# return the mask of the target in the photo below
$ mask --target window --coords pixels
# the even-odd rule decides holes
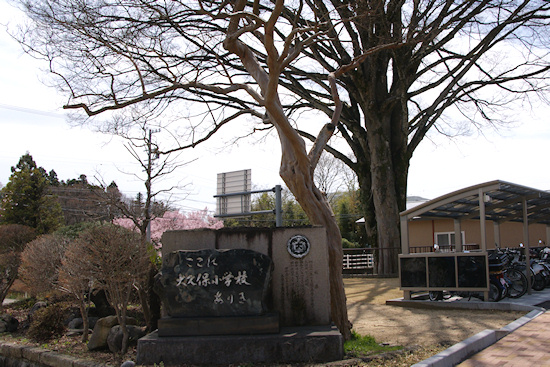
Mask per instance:
[[[434,243],[441,247],[444,246],[456,245],[455,238],[455,232],[436,232],[434,236]],[[463,245],[465,242],[465,232],[463,231],[461,233],[462,241]]]

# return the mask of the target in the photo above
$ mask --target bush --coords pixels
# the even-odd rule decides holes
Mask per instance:
[[[33,317],[31,324],[27,333],[27,336],[31,339],[38,342],[46,342],[54,338],[62,336],[65,330],[64,322],[65,314],[63,307],[59,304],[54,304],[36,311]]]
[[[352,242],[345,238],[342,238],[342,244],[343,248],[361,248],[361,245],[358,243]]]
[[[35,238],[36,236],[35,230],[27,226],[15,224],[9,224],[5,225],[0,225],[0,306],[7,295],[11,286],[17,277],[20,263],[20,255],[26,244]]]
[[[32,241],[27,245],[21,255],[22,260],[20,272],[20,278],[27,286],[32,295],[36,295],[54,291],[58,286],[58,274],[64,254],[70,240],[68,237],[56,234],[43,235]]]

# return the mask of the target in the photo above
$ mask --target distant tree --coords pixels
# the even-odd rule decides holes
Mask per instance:
[[[21,260],[21,253],[24,249],[26,244],[36,238],[36,231],[32,228],[28,226],[16,224],[9,224],[7,225],[0,225],[0,310],[3,301],[7,295],[9,290],[18,276],[18,272]]]
[[[159,249],[162,245],[160,241],[163,233],[169,230],[180,230],[204,228],[218,229],[224,226],[223,221],[217,219],[209,215],[206,207],[204,210],[194,211],[187,214],[182,213],[179,211],[166,211],[162,216],[152,219],[151,224],[151,239],[156,248]],[[132,230],[137,230],[133,220],[126,218],[118,218],[112,221],[113,223]]]
[[[150,241],[149,224],[155,217],[162,216],[169,207],[157,199],[160,194],[169,193],[180,185],[167,186],[157,184],[184,164],[178,162],[179,153],[158,154],[160,150],[154,136],[154,132],[161,131],[156,129],[146,112],[130,110],[127,119],[114,119],[111,125],[105,126],[105,131],[120,136],[126,140],[125,148],[141,168],[139,172],[123,172],[137,178],[144,183],[145,189],[144,193],[139,192],[134,201],[129,201],[117,194],[109,195],[106,204],[119,210],[118,216],[130,219],[141,234],[143,243]]]
[[[77,247],[75,257],[80,259],[82,275],[94,281],[94,288],[105,290],[110,305],[115,309],[117,318],[123,332],[122,355],[127,352],[129,338],[126,321],[128,306],[134,288],[145,282],[150,263],[149,253],[141,241],[140,234],[122,227],[111,224],[94,226],[82,232],[77,241]]]
[[[0,207],[1,223],[8,224],[22,224],[36,229],[39,234],[49,233],[60,227],[63,223],[63,219],[60,205],[50,191],[51,180],[54,175],[48,175],[42,167],[38,167],[30,154],[26,153],[20,159],[17,165],[11,168],[12,173],[6,186],[2,189],[3,199]]]
[[[346,190],[346,174],[350,174],[351,170],[340,160],[325,152],[321,156],[314,174],[314,179],[316,184],[319,188],[327,197],[332,206],[333,205],[335,196],[340,192]]]
[[[338,220],[339,227],[343,237],[356,247],[362,247],[366,245],[372,246],[372,242],[371,244],[366,243],[366,233],[364,225],[355,222],[362,217],[360,209],[360,203],[358,200],[358,196],[356,191],[342,192],[335,200],[334,207],[335,214]]]
[[[119,214],[117,208],[106,203],[106,197],[122,196],[119,192],[115,182],[112,182],[107,188],[89,183],[86,175],[81,175],[76,179],[70,179],[50,188],[51,192],[55,195],[61,207],[66,225],[73,225],[82,222],[109,221]]]
[[[244,217],[226,219],[224,222],[226,226],[237,226],[274,227],[276,224],[275,211],[275,194],[267,192],[253,196],[251,203],[251,212],[266,211],[271,211],[271,213],[261,214],[256,214]],[[283,226],[290,227],[310,225],[310,221],[304,211],[289,190],[284,188],[281,195],[282,203],[282,214]]]
[[[27,287],[33,295],[38,295],[57,290],[59,289],[58,278],[59,272],[66,250],[71,238],[56,234],[47,234],[39,237],[27,244],[21,255],[20,279],[25,283]]]
[[[77,302],[83,322],[83,328],[82,343],[88,340],[89,329],[88,304],[90,299],[90,295],[93,279],[90,272],[87,268],[87,264],[83,264],[82,259],[86,255],[85,248],[81,242],[73,240],[68,245],[64,254],[61,265],[59,269],[57,288],[66,293]]]

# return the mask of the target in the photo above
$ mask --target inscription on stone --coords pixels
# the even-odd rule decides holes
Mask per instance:
[[[281,273],[281,293],[279,297],[282,301],[282,307],[287,311],[283,314],[287,315],[283,321],[286,324],[299,325],[306,325],[311,323],[314,316],[314,295],[315,291],[313,269],[313,261],[293,260],[285,267]]]
[[[266,255],[246,249],[220,250],[207,249],[196,251],[178,251],[167,254],[163,260],[163,265],[160,273],[155,278],[155,290],[161,298],[169,316],[174,317],[193,317],[263,315],[266,311],[266,298],[269,286],[272,268],[272,260]]]

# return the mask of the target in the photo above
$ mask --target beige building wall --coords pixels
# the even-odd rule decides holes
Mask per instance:
[[[409,241],[410,247],[432,246],[434,243],[434,234],[440,232],[454,232],[454,221],[450,219],[422,220],[414,220],[409,222]],[[518,247],[520,243],[523,243],[523,224],[515,222],[505,222],[500,224],[500,244],[502,248],[511,247]],[[466,220],[461,222],[461,230],[464,232],[466,244],[481,244],[481,237],[480,224],[478,220]],[[546,242],[546,225],[540,224],[531,224],[529,227],[529,246],[534,247],[539,246],[539,240]],[[491,249],[495,248],[495,236],[494,223],[491,221],[486,221],[486,230],[487,248]]]

